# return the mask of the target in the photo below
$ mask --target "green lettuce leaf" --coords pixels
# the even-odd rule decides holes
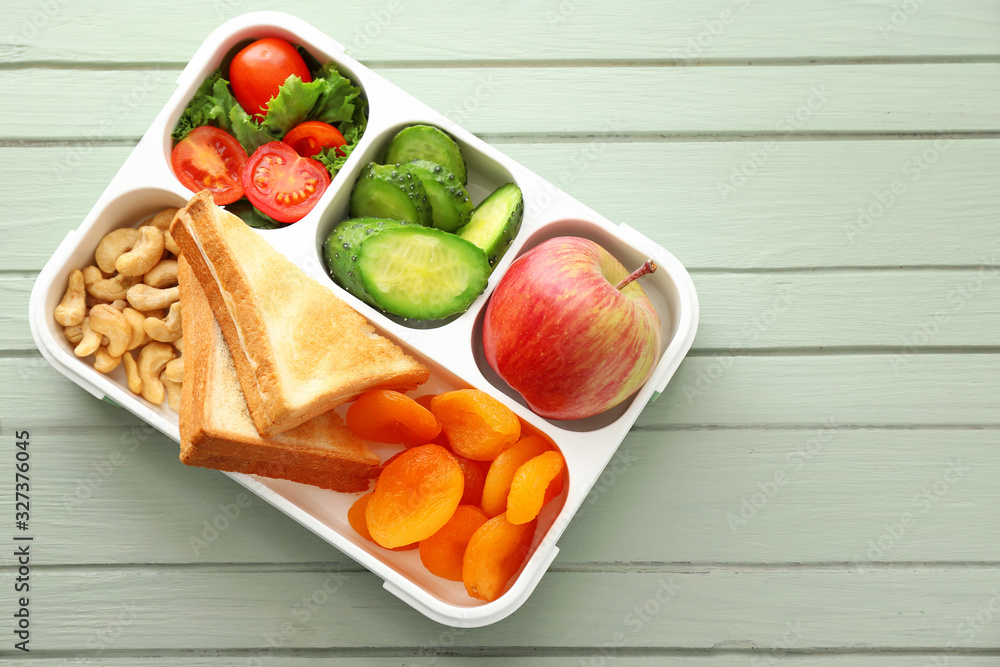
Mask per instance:
[[[207,124],[216,119],[219,114],[220,107],[213,95],[216,84],[222,80],[220,70],[215,70],[201,85],[181,115],[172,133],[172,137],[176,143],[187,137],[191,130]]]
[[[238,103],[229,110],[229,118],[231,125],[231,132],[250,156],[256,149],[267,143],[279,140],[281,136],[275,136],[253,119]]]
[[[290,75],[280,88],[278,94],[267,103],[267,113],[262,124],[264,128],[277,138],[281,138],[289,131],[308,118],[311,111],[319,98],[325,91],[328,85],[323,79],[305,83],[296,75]]]
[[[341,75],[333,63],[328,63],[320,68],[314,75],[314,80],[325,82],[324,89],[309,113],[308,120],[318,120],[332,125],[353,119],[356,107],[354,100],[360,96],[361,90],[353,85],[350,80]]]

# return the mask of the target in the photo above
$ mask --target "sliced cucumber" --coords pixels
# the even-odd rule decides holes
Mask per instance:
[[[398,316],[420,320],[436,320],[465,311],[478,295],[484,291],[490,271],[486,257],[481,249],[455,235],[432,228],[407,226],[395,229],[387,229],[371,236],[358,249],[357,270],[366,291],[376,306]]]
[[[415,159],[405,165],[421,180],[425,188],[432,212],[432,226],[448,232],[454,232],[468,221],[473,209],[470,195],[453,173],[436,163],[425,160]]]
[[[468,223],[456,233],[461,237],[483,249],[487,256],[491,270],[503,256],[519,229],[523,215],[523,200],[521,191],[516,184],[510,183],[501,186],[480,203],[478,207],[474,210]]]
[[[410,169],[397,165],[379,165],[371,162],[362,171],[355,184],[350,203],[350,215],[354,218],[368,217],[397,219],[428,226],[432,223],[431,210],[426,191],[421,180]]]
[[[455,175],[464,186],[467,182],[466,166],[459,147],[453,139],[439,128],[428,125],[413,125],[403,129],[392,138],[386,148],[383,163],[388,164],[404,164],[414,159],[428,160],[440,165]]]
[[[334,281],[354,296],[371,305],[376,305],[366,291],[357,270],[357,255],[360,245],[375,234],[387,229],[399,228],[412,223],[399,220],[367,217],[343,220],[330,232],[323,244],[323,257],[329,274],[333,277]]]

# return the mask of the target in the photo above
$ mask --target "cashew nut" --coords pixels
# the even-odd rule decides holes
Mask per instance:
[[[153,317],[146,317],[144,324],[144,331],[154,340],[162,342],[171,342],[181,337],[182,333],[181,318],[181,311],[180,302],[176,301],[170,307],[169,312],[166,318],[161,319]]]
[[[131,250],[117,258],[114,266],[120,274],[128,276],[140,276],[154,267],[161,259],[164,249],[163,232],[155,226],[144,226],[139,229],[140,237]]]
[[[95,251],[95,258],[97,266],[105,273],[112,274],[116,271],[115,265],[118,258],[132,249],[139,240],[140,236],[139,230],[132,228],[120,228],[109,232],[99,243]]]
[[[184,347],[184,342],[183,337],[173,341],[174,348],[176,348],[179,354],[183,355]]]
[[[124,367],[126,375],[128,387],[132,393],[139,395],[142,391],[143,384],[139,374],[135,359],[130,351],[126,351],[122,357]]]
[[[141,311],[146,311],[168,307],[175,302],[179,301],[179,287],[160,289],[143,284],[138,284],[130,287],[127,291],[126,297],[132,307]]]
[[[90,266],[83,270],[84,282],[88,293],[93,297],[109,303],[126,297],[128,290],[139,281],[140,277],[127,276],[119,274],[111,278],[104,278],[99,268]]]
[[[93,366],[95,370],[106,374],[112,372],[122,361],[122,356],[114,356],[110,354],[105,346],[101,346],[95,353],[95,360]]]
[[[83,332],[82,323],[71,326],[64,327],[64,335],[69,342],[74,345],[78,344],[83,338]]]
[[[81,324],[86,313],[85,292],[84,280],[82,271],[74,270],[68,275],[67,288],[59,305],[55,308],[54,317],[59,324],[65,327]]]
[[[143,223],[145,225],[150,225],[158,228],[162,231],[166,231],[169,227],[178,210],[177,208],[166,208],[158,213],[149,220]]]
[[[143,282],[151,287],[162,288],[178,285],[178,262],[174,259],[161,259],[161,261],[148,271],[143,278]]]
[[[179,247],[169,231],[164,231],[163,235],[164,239],[164,245],[167,250],[171,253],[176,256],[180,256],[182,253],[180,247]]]
[[[89,325],[89,317],[85,317],[82,325],[82,337],[74,351],[74,354],[79,357],[85,357],[91,355],[100,347],[102,340],[102,335],[92,330]]]
[[[124,311],[125,308],[128,307],[128,302],[123,299],[118,299],[109,304],[111,307],[120,312]]]
[[[182,394],[182,386],[181,382],[174,381],[166,377],[166,371],[160,375],[160,380],[165,389],[167,403],[170,408],[178,412],[180,411],[181,398]]]
[[[178,357],[167,363],[162,376],[172,381],[180,383],[183,379],[183,365],[184,367],[183,357]]]
[[[107,353],[113,357],[120,357],[127,349],[132,337],[132,328],[123,313],[106,304],[100,304],[91,309],[89,317],[89,328],[93,331],[106,336],[108,340],[107,347]]]
[[[159,376],[167,362],[173,358],[174,354],[173,347],[166,343],[154,341],[146,345],[140,353],[137,365],[139,376],[142,382],[141,396],[153,404],[161,404],[164,399],[164,387]]]
[[[144,323],[146,316],[141,312],[130,307],[126,307],[122,312],[131,329],[131,336],[127,348],[129,350],[133,350],[143,343],[145,336]]]

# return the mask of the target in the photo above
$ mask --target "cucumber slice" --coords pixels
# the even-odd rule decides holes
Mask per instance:
[[[362,171],[355,184],[350,203],[350,214],[352,218],[370,217],[398,219],[426,226],[430,225],[432,221],[430,204],[422,181],[407,168],[397,165],[379,165],[371,162]]]
[[[357,270],[366,291],[376,306],[398,316],[420,320],[433,320],[464,312],[485,289],[490,271],[485,254],[476,246],[452,234],[432,228],[407,226],[395,229],[388,229],[373,235],[361,245],[358,251]]]
[[[323,257],[328,272],[337,284],[354,296],[371,305],[376,305],[366,291],[357,270],[357,253],[361,244],[375,234],[384,230],[402,227],[411,223],[399,220],[368,217],[344,220],[331,230],[323,244]]]
[[[449,232],[454,232],[468,221],[473,209],[470,195],[453,173],[436,163],[425,160],[415,159],[405,165],[420,179],[424,186],[431,206],[433,227]]]
[[[383,163],[388,164],[404,164],[414,159],[421,159],[430,161],[440,165],[455,175],[464,186],[467,182],[466,166],[459,147],[453,139],[439,128],[428,125],[413,125],[403,129],[392,138],[386,148]]]
[[[501,186],[480,203],[478,207],[474,210],[468,223],[456,233],[461,237],[483,249],[487,256],[491,270],[503,256],[519,229],[523,214],[523,200],[521,191],[516,184],[510,183]]]

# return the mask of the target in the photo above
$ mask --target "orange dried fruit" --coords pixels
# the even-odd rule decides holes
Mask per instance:
[[[429,443],[440,434],[441,426],[431,412],[412,398],[398,391],[383,389],[374,389],[364,393],[349,406],[346,415],[346,422],[349,429],[362,439],[370,441],[415,446]]]
[[[518,571],[526,559],[535,532],[536,522],[530,522],[518,525],[510,523],[504,515],[499,515],[486,522],[474,533],[467,546],[463,560],[463,580],[467,593],[474,598],[489,601],[497,600],[504,591],[510,578]]]
[[[465,551],[469,541],[478,528],[489,519],[478,507],[463,504],[458,507],[450,520],[439,531],[419,543],[420,560],[431,574],[453,581],[463,581],[463,562]]]
[[[519,467],[511,483],[507,501],[506,517],[512,524],[524,524],[535,519],[546,501],[547,490],[553,485],[557,479],[561,480],[565,465],[562,455],[555,451],[547,451],[534,457]]]
[[[538,436],[530,435],[520,440],[514,445],[496,457],[488,470],[483,490],[482,501],[482,507],[488,516],[492,517],[505,513],[507,506],[507,499],[511,484],[519,468],[525,463],[535,457],[551,449],[549,443],[544,439]]]
[[[463,389],[441,393],[431,400],[431,411],[438,419],[451,447],[457,454],[473,460],[490,461],[517,441],[520,436],[521,426],[517,416],[506,406],[484,392],[473,389]]]
[[[360,535],[368,541],[375,543],[368,529],[365,515],[366,509],[373,493],[367,493],[356,500],[348,510],[348,521],[352,528]],[[392,549],[394,551],[408,551],[419,547],[418,542]]]
[[[449,451],[438,445],[423,445],[405,451],[382,470],[365,512],[367,527],[376,543],[387,548],[393,548],[420,541],[432,535],[448,522],[458,506],[464,490],[464,477],[458,463]]]
[[[455,455],[455,458],[462,470],[465,481],[465,485],[463,495],[461,501],[461,505],[467,505],[480,506],[482,501],[482,496],[486,478],[487,470],[484,463],[465,458],[461,456]]]

